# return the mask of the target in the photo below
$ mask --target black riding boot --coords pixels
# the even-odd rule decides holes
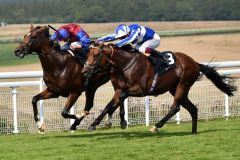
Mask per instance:
[[[157,57],[161,56],[161,52],[160,52],[156,50],[152,49],[150,54],[154,56],[158,56]]]
[[[155,57],[156,57],[163,62],[167,64],[168,64],[168,61],[161,52],[156,50],[152,49],[150,54],[154,56]]]
[[[148,58],[150,62],[154,65],[156,65],[156,59],[151,55],[149,55]]]

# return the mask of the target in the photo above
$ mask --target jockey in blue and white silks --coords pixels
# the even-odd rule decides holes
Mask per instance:
[[[149,56],[153,51],[154,53],[158,52],[153,49],[157,48],[160,44],[160,38],[158,34],[156,34],[154,30],[150,28],[138,25],[139,24],[134,24],[127,26],[123,24],[121,24],[116,28],[115,33],[115,34],[108,35],[104,37],[98,39],[97,41],[105,41],[103,42],[113,41],[118,39],[122,39],[114,44],[118,47],[120,47],[130,44],[133,48],[147,56]]]

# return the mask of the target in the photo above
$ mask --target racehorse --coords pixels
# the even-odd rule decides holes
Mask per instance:
[[[215,86],[223,92],[230,96],[233,96],[233,92],[237,89],[233,84],[233,79],[229,77],[223,76],[218,74],[214,67],[198,63],[184,53],[176,52],[167,53],[168,57],[167,59],[170,64],[175,64],[175,68],[169,70],[160,76],[154,77],[156,71],[154,67],[147,58],[143,54],[133,53],[125,49],[117,48],[112,44],[107,45],[103,44],[95,44],[91,46],[86,65],[82,71],[86,75],[91,74],[99,68],[109,65],[108,69],[112,68],[111,80],[113,85],[116,90],[112,100],[107,105],[103,111],[95,121],[91,125],[88,129],[89,131],[93,131],[107,113],[112,114],[115,110],[128,96],[139,97],[150,95],[156,96],[169,91],[174,98],[173,102],[167,115],[149,130],[152,132],[156,132],[174,115],[180,110],[180,105],[184,107],[190,114],[192,118],[192,134],[197,134],[197,127],[198,111],[195,105],[189,100],[188,95],[190,88],[198,79],[201,71],[206,77],[212,81]],[[229,83],[225,82],[228,78]]]
[[[25,35],[23,40],[19,46],[15,50],[15,55],[22,58],[26,55],[36,52],[40,60],[43,71],[43,79],[47,87],[44,91],[36,95],[32,98],[32,102],[34,114],[34,119],[38,125],[39,131],[42,132],[44,131],[43,123],[39,119],[37,104],[38,101],[44,99],[56,98],[60,96],[67,97],[67,100],[61,114],[65,118],[76,119],[70,129],[72,130],[76,130],[76,126],[80,124],[81,120],[88,114],[90,110],[93,106],[93,102],[95,93],[98,87],[109,81],[110,78],[109,71],[104,71],[92,78],[99,82],[88,88],[84,88],[84,79],[81,73],[82,67],[83,69],[83,64],[78,63],[74,57],[66,51],[62,51],[52,46],[49,40],[50,35],[48,26],[38,26],[34,28],[31,24],[31,26],[29,33]],[[83,91],[85,91],[86,98],[85,107],[81,114],[73,115],[69,114],[69,111]],[[126,122],[124,118],[124,109],[122,103],[120,111],[121,124],[122,128],[126,128]],[[109,127],[112,125],[108,122],[107,126]]]

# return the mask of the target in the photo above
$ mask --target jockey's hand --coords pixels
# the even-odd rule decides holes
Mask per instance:
[[[82,45],[81,44],[77,42],[73,42],[72,44],[71,42],[70,49],[75,50],[77,48],[82,48]]]
[[[99,42],[97,39],[93,41],[93,43],[98,44]]]
[[[60,49],[60,43],[59,45],[58,41],[54,40],[51,40],[49,41],[50,45],[51,46],[55,49]]]

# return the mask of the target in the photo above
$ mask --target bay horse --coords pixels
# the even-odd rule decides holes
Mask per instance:
[[[180,105],[184,107],[190,114],[192,118],[192,134],[197,134],[197,127],[198,111],[195,105],[189,100],[188,95],[190,88],[198,79],[201,71],[208,79],[212,81],[215,86],[223,92],[232,97],[236,88],[233,84],[232,78],[220,75],[213,67],[198,63],[184,53],[176,52],[171,52],[173,56],[168,57],[169,60],[175,63],[175,68],[171,69],[161,76],[158,76],[155,82],[154,81],[155,70],[153,65],[143,54],[137,53],[132,53],[129,51],[119,48],[117,48],[112,44],[107,45],[103,44],[96,44],[90,48],[90,52],[88,54],[87,63],[82,71],[84,75],[91,74],[97,69],[105,66],[110,65],[112,69],[111,80],[113,85],[116,90],[114,95],[103,111],[95,121],[91,125],[88,129],[89,131],[93,131],[107,113],[112,114],[121,103],[129,96],[140,97],[151,95],[157,96],[166,92],[169,91],[174,98],[173,102],[167,115],[163,118],[150,129],[151,132],[156,132],[173,116],[180,110]],[[153,86],[152,83],[156,83],[154,89],[150,92]],[[224,80],[229,79],[229,84]]]
[[[56,98],[60,96],[67,97],[67,100],[61,114],[64,118],[68,118],[75,119],[75,121],[70,128],[72,130],[76,130],[76,126],[80,124],[81,120],[88,114],[90,110],[93,106],[93,102],[95,93],[98,87],[104,84],[109,81],[110,75],[108,71],[105,71],[98,74],[92,79],[97,81],[97,83],[94,83],[91,87],[85,88],[83,84],[85,80],[81,72],[83,65],[79,63],[73,56],[66,51],[62,51],[51,46],[49,38],[50,37],[49,30],[49,26],[38,26],[34,28],[31,24],[30,31],[25,35],[23,40],[19,46],[15,50],[15,55],[22,58],[26,55],[36,52],[40,60],[43,71],[43,79],[47,87],[44,91],[36,95],[32,98],[32,102],[34,114],[34,119],[38,125],[39,131],[42,132],[44,131],[43,123],[39,119],[37,104],[38,101],[44,99]],[[80,114],[74,115],[69,114],[69,111],[83,91],[85,91],[86,98],[85,107],[83,111]],[[122,103],[120,109],[121,127],[126,129],[126,122],[124,118],[124,110]],[[108,121],[107,127],[111,126]]]

